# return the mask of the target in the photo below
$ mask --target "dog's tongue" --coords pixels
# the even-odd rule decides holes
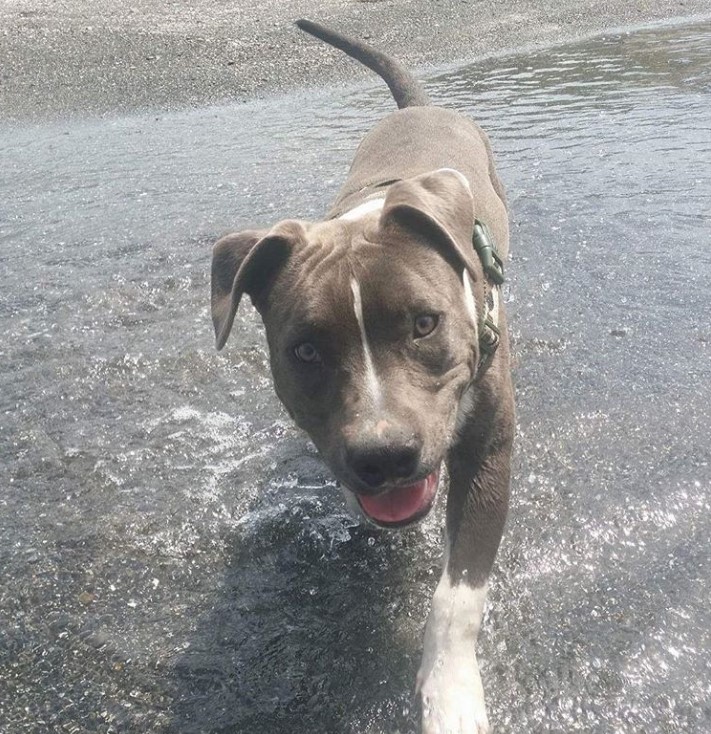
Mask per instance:
[[[358,495],[358,500],[364,512],[375,521],[384,524],[399,524],[417,516],[428,509],[432,502],[438,486],[439,472],[435,471],[424,479],[411,485],[396,487],[388,491],[375,496]]]

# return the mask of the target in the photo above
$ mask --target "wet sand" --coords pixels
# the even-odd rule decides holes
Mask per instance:
[[[626,1],[524,0],[512,3],[495,0],[273,0],[246,3],[235,1],[218,5],[207,0],[170,4],[156,0],[99,0],[93,3],[71,0],[59,4],[46,0],[0,0],[0,120],[48,119],[87,114],[112,115],[143,109],[178,109],[249,98],[277,90],[362,79],[368,73],[335,52],[296,30],[292,22],[301,16],[316,19],[368,40],[391,52],[415,69],[466,60],[511,49],[561,42],[618,28],[638,26],[711,13],[710,0],[652,0]]]

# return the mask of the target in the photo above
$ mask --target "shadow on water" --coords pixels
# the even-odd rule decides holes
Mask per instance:
[[[252,734],[302,731],[374,734],[417,731],[412,695],[426,613],[441,561],[441,508],[419,529],[399,535],[357,526],[346,514],[339,491],[303,436],[290,424],[273,394],[264,342],[255,312],[244,308],[225,353],[215,354],[209,318],[209,247],[218,232],[292,216],[318,217],[337,191],[360,135],[391,105],[381,84],[335,92],[182,113],[3,130],[0,209],[2,358],[6,360],[0,393],[0,730],[10,732],[82,731]],[[508,303],[514,337],[519,427],[511,516],[493,580],[479,650],[490,715],[499,732],[708,732],[711,719],[708,656],[711,622],[708,604],[711,373],[709,313],[710,23],[617,35],[521,56],[492,59],[427,80],[434,98],[476,117],[491,134],[512,207],[513,236]]]
[[[291,732],[305,729],[334,732],[368,732],[384,720],[389,722],[390,731],[409,730],[414,726],[413,683],[418,669],[423,599],[433,586],[435,562],[428,563],[416,549],[423,543],[416,531],[392,544],[380,534],[353,525],[348,517],[324,511],[324,504],[317,497],[295,503],[287,510],[261,510],[262,518],[247,521],[252,527],[227,538],[227,568],[219,582],[219,593],[209,614],[201,621],[189,647],[175,665],[176,705],[171,730],[182,732]]]

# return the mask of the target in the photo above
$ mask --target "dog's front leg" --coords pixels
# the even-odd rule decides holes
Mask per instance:
[[[423,734],[483,734],[489,731],[482,685],[475,653],[475,647],[485,603],[488,576],[500,541],[507,510],[510,467],[510,431],[499,432],[499,443],[473,461],[461,448],[450,454],[450,489],[447,511],[447,546],[443,574],[435,592],[425,631],[423,660],[418,676],[418,687],[422,702]]]

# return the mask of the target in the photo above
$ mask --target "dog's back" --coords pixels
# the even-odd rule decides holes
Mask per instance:
[[[399,109],[377,124],[366,136],[359,146],[348,175],[328,215],[330,219],[341,216],[372,196],[376,196],[392,183],[443,168],[458,170],[469,181],[474,199],[474,211],[478,218],[490,223],[492,234],[503,257],[508,254],[508,221],[503,187],[496,173],[487,136],[477,124],[455,111],[431,105],[428,96],[417,80],[397,61],[360,40],[344,35],[308,20],[298,20],[298,27],[344,52],[377,73],[388,85]]]

